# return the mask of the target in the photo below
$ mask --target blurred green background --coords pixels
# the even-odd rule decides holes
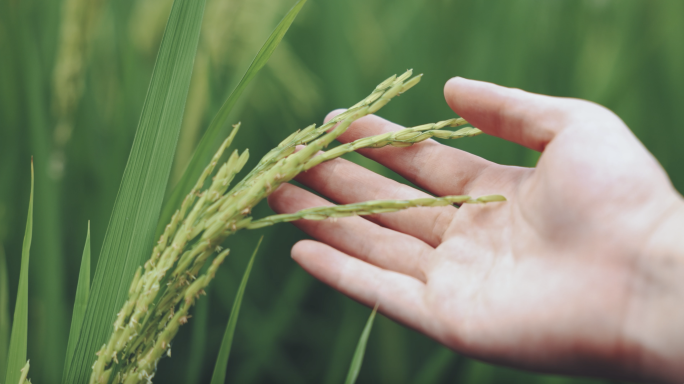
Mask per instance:
[[[381,110],[381,115],[404,125],[415,125],[454,117],[441,96],[444,81],[457,75],[547,94],[588,99],[607,106],[621,116],[667,170],[679,191],[684,190],[684,174],[677,165],[684,164],[684,132],[680,115],[684,102],[684,1],[611,0],[413,0],[310,0],[269,62],[232,114],[231,121],[243,121],[236,147],[251,149],[252,162],[294,130],[319,121],[332,109],[352,105],[388,76],[411,68],[426,75],[420,85]],[[6,252],[9,272],[10,307],[14,305],[28,196],[30,156],[34,156],[36,169],[35,227],[30,269],[29,354],[34,382],[57,383],[61,373],[80,259],[88,220],[92,222],[93,270],[98,255],[138,121],[171,0],[0,0],[0,252]],[[234,250],[208,294],[173,344],[173,358],[161,360],[156,383],[208,382],[235,292],[248,258],[260,234],[266,234],[245,296],[227,379],[237,383],[341,383],[369,310],[309,277],[289,257],[289,248],[305,235],[289,224],[232,236],[226,245]],[[203,29],[171,182],[177,180],[210,119],[240,77],[270,32],[294,0],[208,0]],[[487,382],[566,383],[577,379],[537,375],[475,362],[449,351],[430,340],[379,315],[375,322],[359,383],[422,383]],[[499,163],[534,166],[538,154],[495,138],[482,136],[456,142],[457,146]],[[396,178],[380,166],[359,156],[349,157],[367,167]],[[255,210],[255,218],[270,213],[266,204]]]

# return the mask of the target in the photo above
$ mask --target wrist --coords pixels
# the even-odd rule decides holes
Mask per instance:
[[[627,362],[627,369],[634,372],[640,380],[679,383],[684,382],[684,201],[679,194],[675,194],[666,212],[649,237],[634,266],[634,277],[631,284],[632,294],[631,304],[626,314],[623,332],[626,345],[635,345],[637,354]]]

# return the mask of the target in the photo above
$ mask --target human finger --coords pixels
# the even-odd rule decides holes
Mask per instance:
[[[426,332],[429,328],[428,322],[430,318],[427,312],[424,301],[426,285],[422,282],[412,277],[393,271],[386,270],[346,254],[328,245],[313,240],[305,240],[297,243],[292,250],[292,258],[309,273],[326,284],[348,296],[370,307],[378,304],[378,310],[385,315],[422,332]]]
[[[600,124],[607,127],[613,125],[619,118],[603,107],[583,100],[546,96],[484,82],[455,77],[449,80],[445,85],[444,92],[446,101],[453,110],[473,125],[488,134],[514,142],[537,151],[543,151],[547,144],[562,130],[574,124]],[[601,124],[610,120],[611,124]]]

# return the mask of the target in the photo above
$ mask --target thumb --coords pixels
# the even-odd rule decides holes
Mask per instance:
[[[447,82],[444,89],[445,98],[450,107],[474,126],[489,134],[517,143],[534,150],[542,151],[551,140],[562,130],[573,124],[599,119],[616,118],[611,112],[596,104],[582,100],[547,96],[530,93],[520,90],[500,86],[490,83],[455,77]]]

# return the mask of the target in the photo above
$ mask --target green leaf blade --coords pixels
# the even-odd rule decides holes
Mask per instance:
[[[107,339],[116,313],[124,302],[135,270],[149,255],[154,239],[154,232],[159,217],[178,137],[189,86],[204,10],[205,0],[175,0],[166,27],[128,161],[124,173],[98,261],[79,338],[70,364],[64,375],[63,383],[87,383],[96,352]]]
[[[263,239],[262,235],[251,257],[243,276],[241,283],[237,292],[231,312],[221,344],[219,352],[212,376],[210,384],[225,384],[226,370],[236,326],[242,301],[250,273],[258,250]]]
[[[375,316],[377,312],[378,305],[376,304],[365,326],[356,348],[345,382],[345,384],[354,384],[356,381],[360,371],[364,356],[367,343],[370,333]]]
[[[4,383],[18,383],[21,376],[21,370],[26,363],[27,357],[28,310],[28,274],[30,250],[32,240],[33,218],[34,180],[33,161],[31,164],[31,188],[26,226],[22,249],[21,267],[20,274],[19,283],[9,346],[6,373]]]
[[[90,222],[88,222],[87,234],[80,267],[76,293],[67,347],[65,361],[65,374],[68,366],[70,366],[82,326],[90,291],[91,250],[90,239]]]
[[[287,31],[307,0],[299,0],[283,18],[263,45],[238,84],[225,101],[210,124],[194,152],[191,159],[177,184],[173,189],[164,206],[157,228],[156,237],[161,235],[165,226],[169,221],[174,212],[191,189],[206,165],[219,147],[229,128],[227,124],[227,118],[244,91],[252,80],[265,65],[282,40]]]

